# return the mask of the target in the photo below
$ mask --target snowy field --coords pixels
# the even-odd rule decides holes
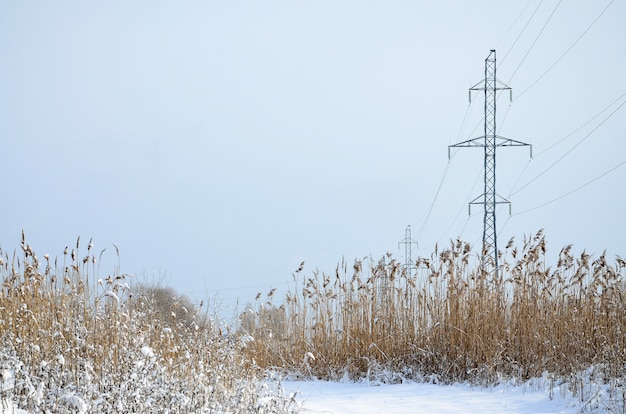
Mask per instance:
[[[408,383],[392,385],[369,385],[365,383],[313,381],[284,381],[282,385],[286,394],[296,393],[296,399],[301,405],[301,413],[353,414],[406,413],[434,413],[441,414],[480,413],[484,414],[497,413],[526,414],[559,413],[563,414],[587,412],[602,413],[616,412],[616,407],[603,406],[591,408],[586,404],[582,404],[570,395],[566,396],[556,391],[552,398],[544,385],[541,390],[532,385],[514,386],[501,386],[490,388],[471,387],[467,385],[455,385],[451,386],[420,383]],[[11,402],[3,399],[0,409],[0,413],[27,414],[26,410],[17,409]]]
[[[448,386],[418,383],[409,383],[393,385],[368,385],[364,383],[335,383],[320,381],[308,381],[306,382],[284,382],[283,385],[288,392],[298,391],[297,400],[302,403],[301,413],[363,414],[396,413],[508,413],[527,414],[550,413],[578,413],[583,407],[574,399],[557,394],[552,399],[545,387],[541,391],[529,386],[500,386],[488,389],[463,385]]]

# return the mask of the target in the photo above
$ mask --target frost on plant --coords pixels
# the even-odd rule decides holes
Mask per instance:
[[[48,264],[43,272],[32,249],[23,241],[23,257],[10,261],[8,255],[0,251],[3,261],[0,267],[3,285],[0,294],[0,383],[1,412],[30,413],[189,413],[292,413],[297,411],[297,404],[290,398],[283,395],[278,382],[262,376],[263,371],[247,359],[241,351],[246,339],[237,334],[230,334],[218,318],[204,315],[192,304],[179,297],[171,297],[170,292],[130,288],[128,276],[120,273],[99,278],[90,256],[79,260],[78,246],[59,260],[64,265],[55,271]]]

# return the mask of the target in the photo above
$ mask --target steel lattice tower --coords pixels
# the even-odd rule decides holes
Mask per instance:
[[[409,276],[412,276],[412,272],[416,267],[412,260],[412,245],[418,245],[418,243],[411,238],[411,227],[412,226],[408,225],[405,231],[405,238],[397,244],[399,245],[404,244],[405,252],[405,265],[406,271]]]
[[[480,204],[484,205],[483,234],[482,269],[485,275],[496,277],[498,273],[498,257],[496,223],[496,205],[501,204],[510,204],[510,202],[496,193],[496,148],[510,146],[531,146],[529,144],[503,137],[497,135],[496,122],[496,92],[502,90],[509,90],[511,99],[512,95],[511,88],[497,79],[496,74],[496,51],[492,49],[485,61],[485,75],[484,79],[469,89],[469,97],[471,102],[472,91],[484,91],[484,135],[448,147],[450,157],[450,148],[461,147],[484,147],[484,193],[469,203],[471,210],[471,205]]]

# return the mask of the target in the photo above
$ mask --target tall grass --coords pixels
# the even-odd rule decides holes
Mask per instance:
[[[39,258],[24,239],[17,254],[0,253],[0,399],[32,412],[82,413],[146,412],[296,412],[298,406],[273,383],[262,380],[269,368],[308,378],[380,378],[387,381],[409,378],[448,382],[465,381],[490,385],[503,379],[524,380],[544,375],[576,384],[579,372],[590,372],[604,382],[624,378],[626,363],[626,288],[624,281],[626,262],[618,256],[613,265],[603,254],[594,258],[584,252],[576,255],[570,245],[561,250],[552,267],[547,264],[545,239],[541,231],[516,248],[512,240],[501,254],[499,275],[493,280],[480,270],[479,259],[469,244],[455,240],[448,247],[416,261],[417,272],[408,273],[405,266],[388,255],[381,260],[361,259],[349,266],[343,261],[332,275],[316,272],[307,277],[301,268],[293,274],[294,288],[279,300],[274,289],[243,312],[236,333],[213,316],[171,295],[171,291],[137,286],[117,268],[105,277],[99,274],[98,261],[91,242],[82,250],[79,242],[57,259]]]
[[[82,255],[79,240],[73,249],[66,249],[62,258],[51,261],[47,255],[41,261],[23,238],[19,252],[10,256],[5,252],[0,252],[0,271],[2,278],[0,297],[0,357],[2,404],[21,408],[33,413],[53,412],[57,413],[188,412],[202,413],[291,412],[295,410],[294,402],[282,396],[276,383],[263,381],[264,372],[250,362],[242,351],[245,343],[240,336],[229,332],[219,320],[201,309],[175,299],[157,300],[162,290],[135,288],[127,275],[119,273],[119,269],[103,277],[98,276],[97,261],[91,241]]]
[[[609,264],[604,254],[595,259],[584,253],[574,256],[571,245],[562,249],[553,268],[546,264],[546,238],[541,232],[525,240],[521,248],[515,247],[512,239],[501,254],[499,276],[492,280],[481,271],[476,255],[467,243],[455,241],[447,248],[415,261],[419,271],[410,276],[402,264],[388,256],[378,261],[356,261],[350,270],[344,262],[331,275],[315,272],[308,278],[299,271],[294,274],[295,286],[278,305],[268,298],[242,314],[242,327],[256,339],[247,349],[261,366],[279,367],[308,376],[330,379],[367,377],[374,371],[392,377],[427,378],[445,382],[466,381],[490,384],[505,378],[524,380],[548,373],[554,378],[568,379],[572,375],[591,367],[605,378],[624,377],[626,364],[626,293],[624,283],[625,261],[618,256],[615,264]]]

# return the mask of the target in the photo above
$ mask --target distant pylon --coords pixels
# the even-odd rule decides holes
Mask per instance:
[[[412,276],[412,272],[416,267],[412,260],[412,245],[418,245],[418,243],[411,238],[411,227],[412,226],[408,225],[405,231],[405,238],[397,244],[399,245],[404,244],[404,248],[405,252],[404,256],[405,258],[405,268],[407,273],[409,277]]]
[[[496,147],[517,146],[530,146],[530,144],[498,136],[496,126],[496,91],[501,90],[510,90],[510,98],[512,102],[512,93],[511,88],[497,79],[496,74],[496,51],[492,49],[485,61],[485,78],[469,89],[469,98],[471,103],[472,91],[484,91],[484,135],[448,147],[448,154],[450,159],[450,148],[461,147],[484,147],[484,193],[469,203],[470,211],[473,204],[482,204],[484,207],[482,256],[481,260],[483,273],[493,278],[498,276],[498,257],[496,223],[496,205],[501,204],[509,204],[510,210],[510,202],[496,193]]]

